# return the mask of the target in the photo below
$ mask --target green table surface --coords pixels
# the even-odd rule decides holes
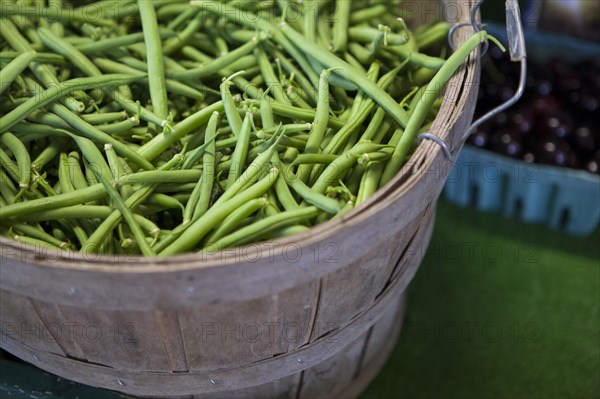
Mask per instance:
[[[421,267],[409,289],[407,312],[403,331],[393,353],[383,370],[362,395],[361,399],[400,398],[415,399],[582,398],[600,398],[600,230],[588,238],[573,237],[535,225],[528,225],[494,214],[481,213],[469,208],[460,209],[441,200],[432,241]],[[115,399],[123,396],[69,382],[50,375],[5,355],[0,361],[0,398],[80,399]]]

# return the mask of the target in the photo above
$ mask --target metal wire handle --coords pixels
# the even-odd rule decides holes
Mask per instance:
[[[502,104],[494,108],[472,123],[461,139],[465,140],[482,124],[513,105],[521,98],[525,90],[527,69],[526,54],[526,50],[518,0],[506,0],[505,4],[506,10],[506,23],[509,46],[509,53],[512,61],[516,62],[520,62],[520,76],[518,88],[513,96],[508,100]],[[456,24],[450,29],[448,38],[450,46],[454,48],[453,36],[457,29],[470,25],[475,32],[481,31],[482,25],[477,22],[477,14],[484,0],[478,0],[471,11],[471,19],[470,23],[464,23]],[[484,44],[481,55],[484,55],[489,47],[489,43],[487,40]]]
[[[505,4],[506,8],[506,22],[510,56],[512,61],[521,63],[519,84],[516,92],[509,100],[491,110],[474,122],[464,134],[461,140],[466,140],[479,126],[499,113],[514,105],[523,95],[526,83],[527,64],[526,59],[526,52],[523,29],[520,15],[520,11],[517,0],[506,0]],[[455,50],[454,43],[452,39],[456,30],[462,27],[469,26],[476,32],[481,31],[482,25],[477,22],[477,14],[484,0],[478,0],[471,11],[470,22],[456,24],[451,27],[448,34],[448,39],[450,47]],[[432,140],[440,146],[444,154],[448,160],[452,160],[452,155],[446,143],[440,138],[428,132],[423,132],[417,138],[419,143],[424,139]],[[480,56],[483,56],[489,48],[489,41],[485,41]]]

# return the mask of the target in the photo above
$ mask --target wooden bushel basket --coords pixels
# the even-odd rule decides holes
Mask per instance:
[[[47,252],[0,237],[0,347],[44,370],[82,383],[144,397],[221,398],[278,398],[355,397],[363,390],[384,364],[395,343],[403,315],[403,296],[423,257],[431,236],[436,202],[452,166],[437,144],[425,139],[397,177],[356,210],[296,236],[207,255],[188,254],[165,258],[119,258]],[[480,58],[474,53],[448,84],[442,108],[430,131],[446,142],[455,158],[463,143],[461,137],[470,124],[475,107]],[[468,21],[472,1],[417,2],[412,9],[426,14],[437,9],[453,22]],[[468,28],[458,30],[454,41],[460,43],[472,33]]]

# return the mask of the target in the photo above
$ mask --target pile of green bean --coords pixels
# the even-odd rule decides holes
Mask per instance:
[[[20,242],[48,248],[112,255],[117,254],[170,255],[191,251],[211,251],[303,232],[312,226],[343,214],[366,200],[397,174],[416,146],[416,138],[435,118],[445,83],[487,36],[486,31],[475,34],[445,60],[447,23],[429,24],[410,31],[396,1],[300,0],[249,1],[107,0],[69,3],[65,0],[0,0],[0,233]]]

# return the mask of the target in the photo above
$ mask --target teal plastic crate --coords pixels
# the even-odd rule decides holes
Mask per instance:
[[[544,165],[531,164],[470,146],[465,146],[455,164],[444,189],[444,195],[450,202],[462,206],[473,205],[483,211],[498,211],[508,216],[519,217],[523,222],[543,223],[554,229],[560,229],[572,235],[590,235],[600,223],[600,176],[588,172]]]

